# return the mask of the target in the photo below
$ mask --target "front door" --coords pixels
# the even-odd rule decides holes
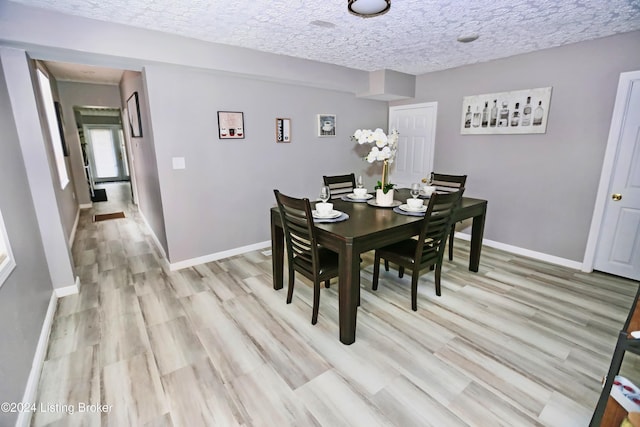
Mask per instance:
[[[617,100],[610,132],[610,144],[613,140],[617,145],[613,162],[612,171],[602,219],[601,227],[597,243],[594,264],[594,269],[640,281],[640,72],[624,73],[629,77],[625,82],[622,76]]]
[[[87,138],[89,159],[94,176],[95,182],[116,181],[123,181],[129,179],[128,163],[126,157],[126,152],[121,127],[114,125],[85,125]]]
[[[391,182],[400,187],[410,187],[411,183],[418,182],[429,175],[433,167],[436,121],[437,115],[437,102],[389,107],[389,131],[396,128],[399,134],[397,156],[391,168]]]

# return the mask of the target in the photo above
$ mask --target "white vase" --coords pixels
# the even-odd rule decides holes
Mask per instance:
[[[389,206],[393,203],[394,199],[394,191],[395,190],[391,189],[385,194],[382,189],[376,189],[376,204],[380,206]]]

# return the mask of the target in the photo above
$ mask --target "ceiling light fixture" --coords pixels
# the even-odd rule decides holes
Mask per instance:
[[[391,0],[348,0],[348,8],[349,12],[360,17],[364,18],[368,18],[377,16],[381,15],[385,13],[390,10],[391,4]]]
[[[468,35],[464,35],[457,38],[457,41],[463,43],[469,43],[474,41],[478,39],[479,37],[479,35],[475,34],[470,34]]]

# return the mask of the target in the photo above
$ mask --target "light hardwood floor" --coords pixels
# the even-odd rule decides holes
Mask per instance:
[[[409,276],[398,280],[397,271],[382,272],[379,291],[371,291],[372,255],[364,254],[356,342],[346,347],[338,341],[338,282],[321,292],[319,324],[311,326],[311,288],[299,280],[292,305],[285,304],[286,290],[272,290],[270,255],[257,251],[173,272],[163,270],[152,242],[135,208],[118,201],[118,186],[108,186],[109,200],[82,212],[72,254],[82,283],[80,294],[59,299],[39,388],[39,403],[52,410],[34,413],[33,426],[410,426],[587,426],[599,394],[601,380],[609,364],[618,331],[624,322],[638,283],[597,273],[586,274],[484,247],[479,274],[467,271],[468,244],[457,240],[454,262],[444,261],[442,297],[435,297],[432,273],[425,273],[420,281],[417,313],[410,310]],[[91,215],[124,209],[127,218],[94,223]],[[107,412],[81,412],[80,403],[106,405]]]

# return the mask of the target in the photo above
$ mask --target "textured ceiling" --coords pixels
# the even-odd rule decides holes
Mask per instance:
[[[74,0],[16,0],[23,4],[80,16],[166,32],[214,42],[320,61],[368,71],[389,69],[417,75],[422,73],[505,57],[527,52],[640,29],[640,0],[392,0],[391,10],[387,14],[365,20],[347,12],[347,0]],[[476,33],[480,37],[476,42],[465,44],[455,41],[459,37]]]

